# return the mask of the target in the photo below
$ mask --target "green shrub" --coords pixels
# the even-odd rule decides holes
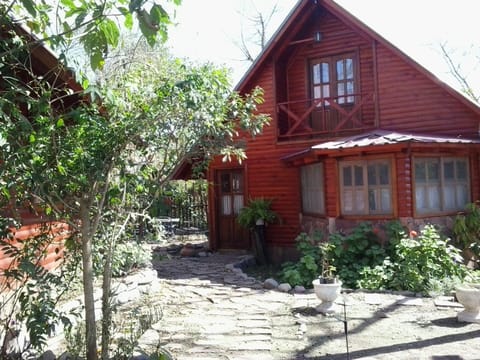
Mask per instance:
[[[388,255],[386,249],[382,246],[376,231],[370,223],[360,223],[349,235],[343,235],[340,233],[335,233],[330,236],[327,256],[334,267],[338,276],[342,281],[345,287],[354,288],[358,287],[358,282],[366,270],[381,265]]]
[[[389,288],[397,290],[408,290],[428,294],[430,284],[447,279],[463,279],[467,273],[467,269],[462,263],[462,258],[460,254],[460,250],[451,244],[449,239],[443,239],[433,225],[427,225],[416,238],[405,235],[395,247],[395,254],[393,259],[394,265],[395,275],[388,284]]]
[[[293,286],[297,285],[301,285],[307,288],[312,288],[312,281],[320,275],[322,269],[321,264],[323,259],[320,245],[322,237],[320,233],[315,233],[312,238],[305,233],[301,233],[296,239],[296,246],[300,254],[300,259],[296,262],[285,262],[282,266],[280,273],[280,277],[281,281],[286,282]]]

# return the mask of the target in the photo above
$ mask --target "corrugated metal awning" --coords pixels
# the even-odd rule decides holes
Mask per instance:
[[[298,152],[283,157],[282,160],[289,162],[298,159],[310,156],[314,154],[327,154],[337,150],[342,150],[358,148],[360,150],[364,148],[379,147],[390,145],[404,144],[408,143],[427,144],[480,144],[480,139],[470,139],[451,137],[427,135],[423,135],[411,133],[403,133],[380,129],[377,129],[372,131],[318,144]]]

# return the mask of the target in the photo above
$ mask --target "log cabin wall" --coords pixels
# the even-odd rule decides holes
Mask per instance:
[[[400,132],[405,131],[413,131],[419,133],[436,134],[456,137],[460,135],[469,138],[477,138],[479,133],[478,116],[468,107],[455,98],[442,87],[439,80],[429,78],[412,66],[413,60],[408,62],[394,53],[383,45],[379,45],[377,49],[379,93],[379,103],[381,118],[380,127],[387,129],[393,129]]]

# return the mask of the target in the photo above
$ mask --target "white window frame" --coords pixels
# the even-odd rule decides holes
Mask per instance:
[[[471,201],[471,193],[470,176],[469,161],[468,157],[415,157],[413,161],[413,175],[415,212],[420,215],[432,215],[436,214],[456,212],[464,209],[465,205]],[[447,179],[445,172],[445,164],[453,161],[454,166],[453,169],[454,175],[454,179]],[[428,164],[438,164],[438,178],[434,179],[428,171]],[[464,163],[466,174],[465,179],[458,179],[458,169],[459,163]],[[425,181],[419,181],[417,172],[422,163],[424,164]],[[448,205],[447,197],[453,198],[453,206]],[[453,193],[447,193],[447,189],[454,189]]]
[[[314,163],[316,164],[305,165],[300,168],[301,188],[302,208],[302,212],[306,214],[323,215],[325,214],[325,204],[324,181],[324,168],[323,163]]]
[[[343,215],[360,215],[364,216],[389,215],[393,215],[393,193],[392,170],[392,161],[389,159],[374,159],[370,160],[347,160],[339,162],[339,182],[341,210]],[[388,183],[380,184],[380,175],[377,171],[379,166],[387,166],[388,178]],[[375,177],[375,184],[370,184],[368,169],[373,166],[376,168]],[[346,184],[346,174],[345,170],[350,168],[350,184]],[[386,199],[381,198],[386,195]]]

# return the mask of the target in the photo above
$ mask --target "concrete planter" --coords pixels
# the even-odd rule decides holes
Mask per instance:
[[[480,284],[462,284],[456,288],[456,297],[459,303],[463,305],[465,309],[457,315],[458,321],[465,322],[469,322],[480,323]]]
[[[337,308],[334,302],[341,292],[342,282],[339,280],[333,283],[321,283],[319,278],[312,281],[312,282],[316,296],[321,300],[321,304],[316,307],[317,312],[327,314],[336,312]]]

